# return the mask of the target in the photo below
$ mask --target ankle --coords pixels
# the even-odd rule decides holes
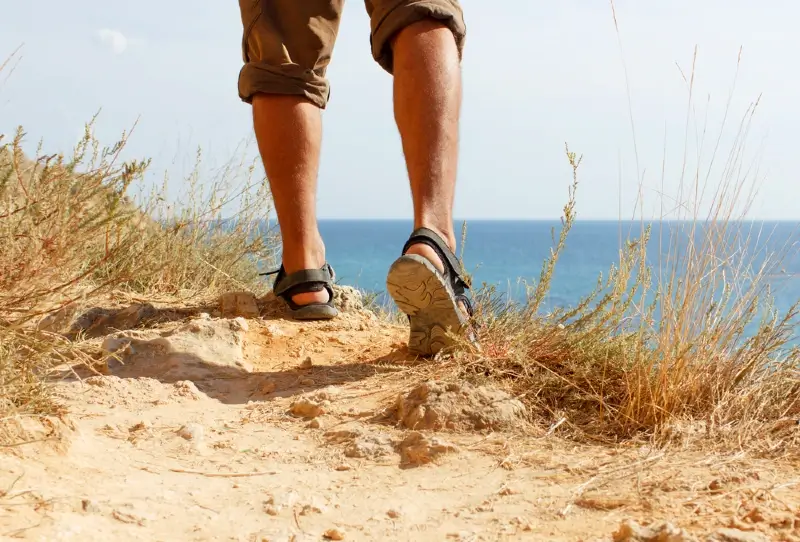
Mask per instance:
[[[456,238],[452,226],[448,227],[443,224],[435,224],[424,221],[420,221],[415,224],[415,229],[423,227],[433,231],[443,239],[450,250],[455,252],[456,246]]]
[[[294,243],[285,244],[283,248],[282,261],[284,268],[288,274],[298,271],[308,269],[318,269],[322,267],[326,260],[325,248],[321,238],[319,236],[318,239],[312,242]]]

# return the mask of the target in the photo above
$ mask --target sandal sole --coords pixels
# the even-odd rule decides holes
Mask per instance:
[[[292,319],[305,321],[322,320],[329,320],[338,316],[338,309],[322,304],[310,304],[291,311]]]
[[[467,321],[451,289],[441,274],[429,260],[419,255],[403,255],[392,264],[387,277],[387,289],[399,308],[410,317],[410,332],[408,346],[411,353],[427,356],[434,355],[443,349],[452,346],[454,342],[447,332],[460,333]]]

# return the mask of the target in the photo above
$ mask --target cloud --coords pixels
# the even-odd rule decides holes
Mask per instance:
[[[103,43],[110,47],[115,54],[123,54],[127,49],[129,44],[129,40],[124,34],[117,30],[105,29],[101,29],[96,33]]]

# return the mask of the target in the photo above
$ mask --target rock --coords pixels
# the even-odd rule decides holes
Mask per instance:
[[[444,430],[497,430],[510,427],[523,421],[525,414],[525,406],[504,391],[483,386],[475,387],[467,383],[445,383],[433,381],[419,385],[405,396],[399,396],[394,407],[395,418],[400,426],[411,429]]]
[[[81,506],[83,511],[89,513],[100,513],[100,508],[96,502],[90,499],[82,499]]]
[[[290,411],[293,415],[305,418],[315,418],[325,413],[325,411],[321,403],[310,398],[304,397],[293,402],[290,406]]]
[[[392,440],[389,436],[380,434],[376,435],[367,433],[361,425],[355,422],[342,425],[339,430],[326,432],[325,436],[330,444],[346,444],[344,452],[346,457],[355,458],[377,458],[386,456],[394,453],[394,444]],[[337,470],[349,470],[349,466],[346,469],[337,467]]]
[[[300,367],[302,369],[311,369],[313,365],[312,357],[308,356],[301,362]]]
[[[168,332],[150,332],[128,331],[107,336],[101,346],[110,361],[118,359],[120,363],[108,363],[112,374],[124,377],[150,377],[168,381],[200,380],[239,377],[252,371],[250,364],[245,361],[243,348],[247,325],[245,320],[239,318],[231,320],[194,320]]]
[[[323,535],[324,538],[328,540],[340,541],[345,539],[345,535],[342,531],[338,529],[333,528],[327,530]]]
[[[98,387],[110,387],[110,380],[102,376],[92,376],[85,379],[84,382],[88,385]]]
[[[306,504],[300,509],[299,515],[304,516],[315,514],[321,514],[327,511],[327,507],[323,505],[310,504]]]
[[[60,333],[67,330],[71,325],[78,308],[78,304],[73,302],[62,307],[56,311],[45,316],[37,325],[37,330],[54,333]]]
[[[254,318],[258,318],[260,313],[255,296],[248,292],[230,292],[222,295],[219,300],[220,313],[224,316],[229,318],[233,317]]]
[[[87,338],[99,337],[117,331],[136,329],[158,315],[158,311],[152,304],[146,303],[144,304],[134,304],[119,310],[112,310],[97,308],[89,311],[77,319],[70,330],[73,334],[84,330]]]
[[[314,419],[308,424],[309,428],[316,429],[321,429],[323,426],[322,421],[318,419]]]
[[[388,436],[380,435],[362,435],[357,438],[345,448],[344,453],[346,457],[355,458],[368,458],[375,459],[389,455],[394,452],[394,446],[392,440]]]
[[[186,440],[199,441],[203,439],[204,434],[204,430],[202,426],[198,424],[194,423],[189,423],[189,424],[182,426],[177,432],[178,435]]]
[[[362,296],[361,292],[350,286],[334,286],[334,302],[338,310],[342,312],[359,312],[364,310],[363,296]]]
[[[274,506],[270,505],[265,505],[264,510],[268,515],[272,516],[276,516],[280,513],[279,512]]]
[[[193,382],[186,380],[176,382],[173,386],[175,395],[182,397],[190,398],[196,400],[200,399],[202,395],[195,384]]]
[[[667,522],[649,526],[643,526],[632,520],[624,520],[618,530],[611,535],[614,542],[696,542],[695,538],[690,536],[682,530]]]
[[[761,533],[754,531],[750,532],[732,528],[722,528],[718,530],[708,538],[708,542],[769,542],[771,539],[767,536]]]
[[[364,434],[364,430],[362,426],[355,422],[343,424],[338,430],[331,430],[326,432],[325,435],[329,442],[335,444],[347,443]]]
[[[394,509],[391,509],[387,511],[387,516],[392,519],[398,519],[401,515],[398,511]]]
[[[418,465],[430,463],[443,454],[457,452],[458,450],[455,446],[449,443],[435,437],[429,438],[418,432],[413,432],[406,437],[398,446],[402,463],[406,465]]]
[[[312,386],[316,384],[315,380],[308,378],[303,378],[305,379],[300,379],[298,382],[299,385],[304,386]]]

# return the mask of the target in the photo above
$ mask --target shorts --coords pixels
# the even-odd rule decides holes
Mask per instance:
[[[243,29],[242,46],[244,65],[239,74],[238,89],[240,98],[250,104],[254,94],[260,93],[304,96],[322,109],[327,105],[331,89],[325,75],[333,50],[338,31],[344,0],[239,0]],[[458,0],[364,0],[371,24],[370,41],[373,58],[388,72],[392,74],[392,60],[391,40],[400,30],[413,23],[430,18],[439,20],[451,30],[461,55],[466,32],[462,11]]]

